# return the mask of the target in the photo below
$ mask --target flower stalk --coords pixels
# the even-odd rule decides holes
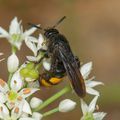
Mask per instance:
[[[9,87],[10,87],[11,77],[12,79],[13,73],[9,73],[8,81],[7,82]]]
[[[59,108],[57,108],[59,107],[55,108],[49,111],[44,113],[43,116],[44,117],[46,117],[51,115],[57,112],[59,112]]]
[[[67,93],[71,91],[73,89],[69,86],[67,86],[60,91],[48,99],[39,106],[37,108],[33,109],[34,113],[36,111],[39,111],[47,106],[53,102],[60,97]]]

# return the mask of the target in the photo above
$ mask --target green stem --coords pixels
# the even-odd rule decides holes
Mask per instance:
[[[10,86],[10,82],[13,75],[13,73],[11,73],[9,75],[8,82],[9,88]]]
[[[16,53],[16,47],[14,46],[12,46],[12,53]]]
[[[51,115],[57,112],[59,112],[59,108],[57,108],[59,107],[55,108],[49,111],[44,113],[43,116],[44,117]]]
[[[34,111],[38,111],[44,108],[49,105],[49,104],[53,102],[60,97],[68,92],[70,92],[72,90],[70,86],[67,86],[60,91],[48,99],[44,102],[42,103],[44,104],[42,104],[36,108],[32,110]]]

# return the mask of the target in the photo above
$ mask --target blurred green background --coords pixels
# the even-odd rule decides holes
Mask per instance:
[[[9,24],[15,15],[16,16],[23,21],[25,28],[29,28],[28,27],[27,23],[30,22],[38,24],[39,23],[45,27],[53,25],[58,19],[65,15],[68,17],[59,27],[60,32],[64,34],[68,39],[73,50],[75,54],[79,56],[81,62],[85,63],[89,61],[93,61],[93,70],[92,75],[94,74],[97,80],[99,80],[105,83],[105,86],[98,87],[101,92],[101,96],[99,100],[100,111],[104,111],[108,113],[105,120],[120,120],[120,92],[119,94],[120,88],[120,30],[120,0],[43,0],[0,0],[0,26],[4,27],[4,28],[8,29]],[[77,109],[71,112],[65,114],[61,113],[57,113],[53,115],[48,118],[45,118],[45,120],[79,120],[81,115],[80,105],[79,102],[79,98],[74,94],[67,94],[60,99],[56,102],[50,105],[47,110],[55,107],[58,105],[59,101],[65,98],[70,98],[78,101]],[[57,86],[53,87],[49,89],[42,88],[38,96],[44,100],[61,89],[67,84],[68,84],[68,80],[64,80],[64,82]],[[7,58],[10,54],[10,47],[7,41],[1,38],[0,43],[0,51],[4,52]],[[0,77],[7,80],[8,73],[6,69],[6,65],[4,61],[0,65]],[[25,54],[32,54],[23,44],[22,50],[18,54],[22,64],[25,59]]]

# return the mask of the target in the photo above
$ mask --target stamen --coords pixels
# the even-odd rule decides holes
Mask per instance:
[[[15,80],[14,79],[14,83],[17,84],[17,81]]]
[[[3,88],[5,85],[5,81],[1,79],[0,80],[0,84]]]
[[[17,114],[18,112],[19,114],[19,109],[20,108],[16,107],[14,112]]]
[[[3,107],[0,107],[0,112],[4,111],[3,110]]]
[[[16,99],[19,101],[23,100],[22,99],[22,97],[20,96]]]
[[[28,94],[32,91],[28,88],[27,88],[23,90],[23,94]]]

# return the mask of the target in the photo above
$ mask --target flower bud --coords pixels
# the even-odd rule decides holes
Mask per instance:
[[[8,57],[7,65],[8,67],[8,71],[11,73],[15,72],[18,68],[19,64],[19,60],[15,53],[12,54],[12,55]]]
[[[39,105],[43,103],[44,102],[40,99],[36,97],[33,97],[30,102],[31,108],[33,108],[33,109],[38,107]]]
[[[69,99],[64,99],[66,100],[61,101],[59,105],[59,111],[62,112],[68,112],[74,109],[76,105],[76,102],[73,101]]]
[[[32,117],[36,120],[41,120],[43,116],[43,115],[37,112],[33,112],[33,113]]]
[[[49,71],[51,67],[50,59],[45,59],[43,62],[43,66],[45,69],[45,70]]]

